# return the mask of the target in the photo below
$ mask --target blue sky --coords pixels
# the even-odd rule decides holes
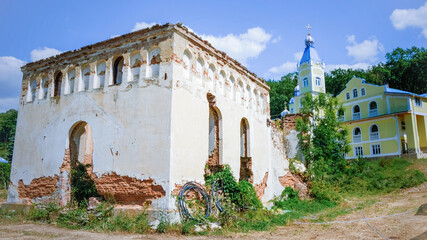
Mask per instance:
[[[384,55],[397,47],[407,48],[412,46],[427,47],[427,0],[382,0],[284,1],[236,1],[120,1],[36,1],[0,0],[0,112],[18,107],[18,99],[22,77],[19,67],[26,63],[107,39],[155,23],[163,24],[169,22],[174,23],[181,22],[216,46],[247,66],[249,70],[266,79],[279,79],[282,75],[296,70],[296,63],[304,48],[304,39],[307,34],[306,25],[310,24],[317,51],[329,70],[339,67],[366,68],[371,65],[385,60]]]

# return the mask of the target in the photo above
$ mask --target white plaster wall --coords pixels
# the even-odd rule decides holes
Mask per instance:
[[[9,191],[8,198],[9,203],[20,203],[16,187],[21,179],[25,185],[29,185],[34,178],[59,175],[65,151],[69,146],[69,138],[70,130],[74,124],[80,121],[86,121],[91,128],[93,137],[93,171],[99,177],[106,173],[115,172],[119,175],[134,177],[142,180],[150,178],[154,180],[154,184],[161,184],[167,195],[163,198],[154,200],[152,204],[154,208],[163,209],[167,206],[169,194],[169,179],[171,112],[171,78],[164,79],[165,72],[167,76],[172,76],[172,66],[170,61],[160,63],[160,74],[163,78],[140,79],[133,82],[123,81],[121,85],[111,86],[106,85],[102,88],[76,92],[56,98],[39,99],[35,102],[22,104],[19,109],[11,178],[12,186]],[[167,40],[162,46],[165,50],[165,59],[170,58],[171,51],[167,51],[171,44]]]
[[[232,100],[231,86],[229,95],[224,95],[224,89],[228,86],[216,87],[208,82],[203,86],[198,84],[194,77],[185,77],[183,65],[176,61],[173,67],[173,81],[171,129],[171,189],[188,181],[203,182],[204,169],[208,156],[209,139],[208,134],[209,104],[206,97],[208,92],[216,96],[216,106],[220,111],[222,123],[222,154],[220,154],[220,164],[229,164],[235,176],[239,180],[240,164],[240,123],[243,117],[249,121],[250,141],[250,155],[252,159],[252,170],[254,174],[254,184],[260,184],[268,171],[269,177],[263,200],[270,200],[272,196],[280,194],[283,189],[278,181],[278,176],[285,175],[288,165],[284,150],[279,150],[271,144],[273,136],[270,129],[266,124],[269,117],[267,108],[261,111],[261,107],[255,105],[258,101],[246,99],[244,101],[237,99]],[[185,50],[189,50],[193,56],[190,61],[194,71],[196,64],[197,56],[204,56],[205,68],[212,64],[216,67],[215,76],[219,78],[219,72],[224,69],[227,80],[231,74],[236,78],[246,79],[245,84],[249,84],[251,89],[257,88],[259,92],[266,93],[266,90],[251,82],[228,65],[220,66],[215,58],[211,56],[207,56],[197,48],[192,45],[180,35],[174,35],[174,53],[178,59],[182,59]],[[172,209],[175,203],[172,198],[170,205]],[[252,94],[243,94],[247,96],[252,96]],[[266,101],[263,106],[269,105]],[[195,73],[191,70],[190,75]]]

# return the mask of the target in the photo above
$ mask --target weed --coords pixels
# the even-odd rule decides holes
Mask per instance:
[[[87,205],[87,200],[91,197],[95,197],[99,196],[94,182],[90,177],[87,171],[87,168],[91,166],[89,164],[85,165],[78,163],[76,167],[71,170],[71,183],[72,195],[73,199],[77,201],[79,204],[84,203],[82,204]]]

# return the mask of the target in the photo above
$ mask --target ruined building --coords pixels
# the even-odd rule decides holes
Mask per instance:
[[[23,203],[55,201],[63,205],[70,201],[70,172],[78,162],[92,165],[88,170],[100,195],[114,197],[117,202],[124,205],[149,203],[152,209],[175,211],[177,202],[174,196],[186,181],[204,182],[204,173],[214,166],[229,164],[237,179],[245,179],[253,183],[258,195],[264,202],[281,193],[285,185],[283,180],[288,171],[288,163],[285,152],[282,133],[269,120],[269,88],[265,82],[236,61],[219,51],[181,25],[165,24],[134,32],[22,66],[23,77],[10,187],[8,194],[8,203]]]

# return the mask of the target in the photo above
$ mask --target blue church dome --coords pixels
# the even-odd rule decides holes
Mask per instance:
[[[306,45],[303,55],[301,59],[300,64],[301,65],[306,62],[308,62],[311,60],[315,62],[321,62],[321,59],[320,59],[318,54],[314,47],[314,40],[311,36],[310,34],[306,37],[305,41],[305,45]]]

